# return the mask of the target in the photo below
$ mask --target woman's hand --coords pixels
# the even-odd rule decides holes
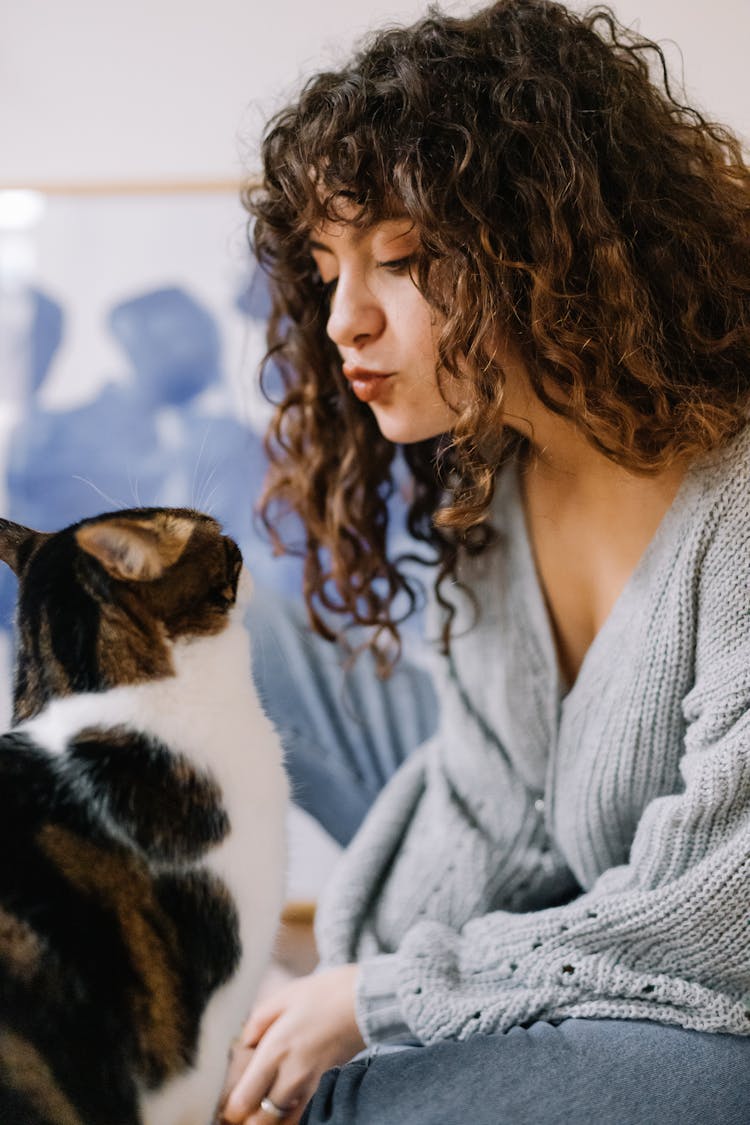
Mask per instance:
[[[297,1125],[307,1102],[311,1098],[324,1071],[347,1061],[365,1046],[355,1019],[355,986],[358,969],[357,965],[344,965],[291,981],[255,1006],[241,1038],[244,1044],[255,1049],[247,1066],[231,1092],[223,1109],[224,1121],[246,1125],[268,1125],[274,1118],[260,1109],[261,1100],[268,1096],[277,1107],[291,1107],[283,1119],[285,1125]]]

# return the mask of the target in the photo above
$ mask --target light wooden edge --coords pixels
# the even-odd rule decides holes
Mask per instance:
[[[283,908],[281,918],[282,924],[289,925],[312,925],[314,920],[316,904],[312,901],[294,900],[286,903]]]
[[[108,181],[79,183],[73,182],[44,182],[0,183],[0,191],[32,191],[51,196],[95,197],[145,195],[191,194],[209,194],[226,193],[237,194],[250,183],[250,176],[246,179],[211,180],[201,181]]]

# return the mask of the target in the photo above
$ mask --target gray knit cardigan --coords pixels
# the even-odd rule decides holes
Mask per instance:
[[[356,1016],[368,1043],[409,1032],[425,1043],[505,1030],[518,1024],[569,1017],[649,1019],[705,1031],[750,1035],[750,426],[731,444],[691,468],[648,548],[592,644],[571,691],[563,694],[550,625],[524,522],[515,465],[501,471],[493,507],[497,544],[461,567],[461,580],[473,588],[482,609],[477,625],[468,599],[461,598],[450,659],[440,659],[436,672],[442,715],[438,734],[416,750],[383,790],[326,889],[318,911],[317,936],[323,964],[360,961]]]

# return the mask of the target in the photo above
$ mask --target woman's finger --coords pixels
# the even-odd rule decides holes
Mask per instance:
[[[283,1010],[283,1006],[278,999],[273,998],[255,1007],[249,1017],[240,1036],[241,1043],[247,1047],[255,1047],[271,1025],[276,1020]]]
[[[247,1116],[257,1110],[262,1099],[272,1087],[276,1079],[277,1064],[276,1060],[264,1057],[264,1052],[257,1049],[240,1077],[229,1094],[222,1111],[223,1118],[232,1125],[237,1125],[245,1120]]]
[[[307,1103],[315,1091],[319,1075],[315,1070],[306,1068],[298,1069],[296,1075],[290,1069],[289,1064],[282,1063],[278,1069],[274,1084],[264,1095],[260,1102],[260,1107],[253,1112],[247,1120],[247,1125],[294,1125],[300,1120]]]
[[[269,1094],[262,1099],[260,1108],[248,1119],[255,1125],[279,1125],[282,1121],[285,1125],[289,1125],[297,1109],[297,1103],[293,1105],[286,1101],[282,1101],[280,1094],[272,1098]]]
[[[304,1098],[295,1109],[292,1114],[285,1119],[283,1125],[298,1125],[302,1117],[309,1098]],[[310,1096],[314,1093],[314,1089],[310,1091]]]
[[[244,1120],[243,1125],[298,1125],[308,1101],[314,1091],[314,1087],[305,1091],[293,1101],[288,1094],[283,1098],[275,1089],[261,1101],[261,1108]],[[275,1105],[283,1114],[282,1118],[270,1107]],[[271,1105],[265,1101],[270,1098]]]
[[[272,1088],[266,1092],[265,1098],[269,1101],[270,1116],[276,1121],[281,1120],[278,1116],[274,1116],[273,1106],[277,1107],[284,1115],[283,1121],[288,1125],[292,1122],[295,1116],[301,1116],[302,1109],[312,1095],[317,1084],[317,1074],[311,1070],[305,1070],[294,1075],[289,1073],[289,1068],[283,1065],[279,1067],[275,1083]]]

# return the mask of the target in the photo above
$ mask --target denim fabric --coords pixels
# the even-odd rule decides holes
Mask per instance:
[[[750,1120],[750,1038],[708,1034],[642,1021],[568,1019],[556,1026],[538,1021],[527,1029],[517,1027],[504,1034],[392,1051],[375,1048],[368,1056],[325,1074],[302,1119],[302,1125],[747,1125]]]
[[[343,650],[310,632],[303,608],[266,589],[256,591],[249,614],[254,674],[259,694],[282,739],[295,802],[312,815],[342,846],[348,843],[380,790],[411,750],[430,736],[437,726],[437,702],[429,675],[413,661],[401,660],[389,680],[378,680],[371,654],[363,653],[349,667]]]
[[[541,1022],[500,1035],[476,1036],[464,1042],[447,1041],[428,1047],[379,1045],[341,1068],[326,1073],[302,1120],[305,1125],[620,1125],[750,1125],[750,1038],[695,1032],[647,1021],[568,1019],[555,1026]],[[309,633],[302,609],[264,591],[256,595],[250,614],[255,678],[260,694],[284,741],[295,799],[343,845],[349,841],[380,788],[414,747],[432,734],[437,724],[437,703],[428,675],[416,665],[403,661],[389,681],[378,681],[370,657],[360,658],[348,672],[338,649]]]

